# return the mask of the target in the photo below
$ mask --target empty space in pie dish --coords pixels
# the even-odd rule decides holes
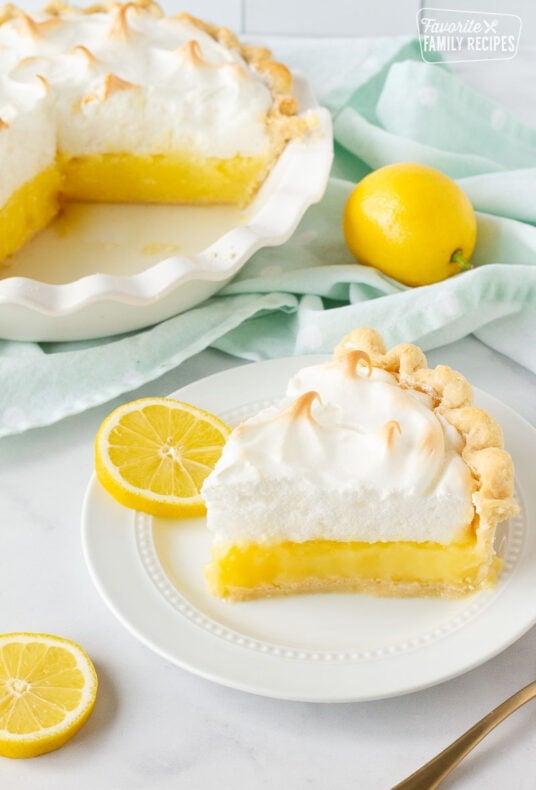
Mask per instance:
[[[50,225],[14,254],[7,265],[0,267],[0,278],[23,277],[50,284],[65,284],[96,273],[123,276],[135,275],[172,256],[185,256],[192,259],[231,230],[247,221],[248,213],[234,206],[220,206],[93,204],[72,203],[66,205],[61,213]]]

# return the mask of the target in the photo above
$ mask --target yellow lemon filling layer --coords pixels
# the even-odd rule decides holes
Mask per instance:
[[[198,158],[190,154],[184,154],[139,156],[123,153],[68,158],[60,155],[59,162],[63,178],[62,194],[65,199],[73,201],[104,202],[146,202],[169,203],[224,204],[247,205],[267,171],[268,157],[245,157],[237,155],[229,159],[214,158]]]
[[[70,158],[60,154],[55,163],[17,189],[0,210],[0,261],[14,253],[37,232],[47,226],[59,211],[61,201],[128,203],[136,202],[159,203],[229,204],[246,205],[251,199],[266,174],[269,162],[267,157],[243,157],[239,155],[229,159],[209,158],[201,159],[185,154],[138,156],[125,153]]]
[[[407,585],[409,595],[418,584],[431,594],[459,594],[494,582],[500,561],[496,560],[490,568],[486,566],[486,556],[473,538],[465,542],[446,545],[430,542],[379,542],[373,543],[314,540],[301,543],[286,542],[274,545],[220,545],[213,548],[211,560],[204,570],[211,591],[218,597],[242,599],[269,594],[312,590],[361,589],[384,594],[398,594],[396,587]]]
[[[38,231],[47,226],[57,213],[59,209],[59,203],[58,199],[61,181],[60,171],[53,164],[15,191],[0,211],[0,261],[15,252]]]

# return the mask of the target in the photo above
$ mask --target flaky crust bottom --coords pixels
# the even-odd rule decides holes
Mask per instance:
[[[396,582],[388,580],[331,578],[327,579],[310,578],[302,581],[282,585],[264,584],[251,588],[226,586],[226,599],[235,602],[251,600],[268,597],[276,597],[290,595],[335,592],[356,592],[377,597],[429,597],[453,599],[460,598],[491,586],[495,583],[496,577],[495,567],[478,583],[459,583],[455,584],[412,581]]]

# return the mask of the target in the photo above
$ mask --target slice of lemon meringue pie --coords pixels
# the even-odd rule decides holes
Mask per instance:
[[[284,65],[273,61],[269,49],[242,44],[230,30],[212,25],[184,13],[168,18],[152,0],[97,4],[82,10],[59,1],[32,16],[10,4],[0,10],[0,161],[3,167],[0,188],[0,260],[16,250],[57,213],[60,200],[115,202],[221,203],[247,205],[289,140],[305,134],[315,123],[313,116],[299,116],[290,72]]]
[[[213,552],[205,573],[213,594],[235,600],[300,592],[357,590],[377,595],[455,597],[493,585],[500,565],[493,548],[496,525],[518,511],[513,495],[512,459],[502,447],[502,433],[498,424],[483,410],[472,405],[471,387],[460,374],[445,366],[427,369],[425,355],[415,345],[401,344],[387,352],[377,331],[358,328],[340,343],[331,362],[302,369],[289,383],[284,404],[265,409],[233,430],[216,467],[203,486],[209,528],[214,534]]]

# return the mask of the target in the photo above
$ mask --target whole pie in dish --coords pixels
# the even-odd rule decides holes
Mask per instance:
[[[302,369],[289,381],[284,404],[267,408],[232,431],[218,464],[203,485],[209,529],[214,533],[212,555],[205,574],[214,595],[235,600],[300,592],[351,590],[386,596],[460,596],[494,584],[501,564],[493,549],[496,525],[518,511],[513,496],[514,473],[510,456],[504,449],[501,428],[485,411],[472,405],[472,388],[460,374],[445,365],[429,370],[424,354],[416,345],[402,344],[387,351],[378,332],[366,328],[353,331],[339,345],[331,362]]]
[[[0,13],[0,161],[3,167],[0,188],[0,261],[15,251],[37,231],[46,226],[59,210],[60,201],[211,203],[247,205],[289,140],[305,134],[315,123],[314,116],[300,116],[288,68],[273,61],[268,49],[243,45],[230,30],[210,25],[184,13],[167,18],[153,0],[137,0],[125,3],[103,3],[81,10],[56,1],[34,17],[8,4]]]

